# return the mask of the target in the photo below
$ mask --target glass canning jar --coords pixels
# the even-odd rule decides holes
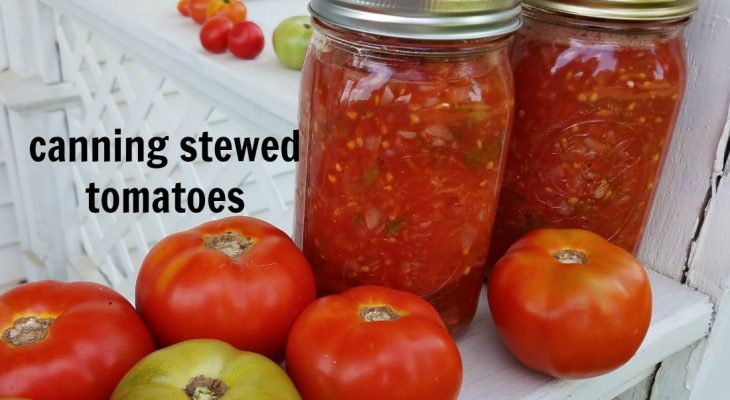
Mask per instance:
[[[315,30],[302,73],[300,124],[302,146],[297,178],[295,238],[314,268],[320,294],[336,293],[357,285],[375,284],[412,292],[426,298],[435,306],[453,333],[467,325],[474,315],[480,291],[514,110],[513,82],[508,56],[512,32],[519,27],[519,1],[401,1],[315,0],[310,4]],[[354,18],[351,12],[336,13],[333,4],[371,15]]]
[[[526,0],[523,9],[524,27],[516,36],[513,57],[516,91],[516,118],[489,258],[491,266],[521,236],[532,230],[543,227],[589,229],[635,254],[640,241],[675,124],[685,85],[686,69],[683,29],[697,5],[696,1],[682,0]]]

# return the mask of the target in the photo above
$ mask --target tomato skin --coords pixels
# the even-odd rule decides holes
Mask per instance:
[[[185,17],[189,17],[190,16],[189,9],[189,0],[180,0],[177,5],[177,9],[180,14]]]
[[[321,298],[309,306],[295,323],[288,341],[286,363],[288,372],[305,400],[372,400],[404,399],[439,400],[456,399],[461,386],[462,368],[460,353],[436,311],[428,302],[413,294],[376,286],[361,286],[336,295]],[[390,321],[366,322],[360,315],[362,308],[388,306],[401,317]]]
[[[200,40],[203,47],[208,51],[214,53],[222,53],[226,51],[228,44],[228,34],[234,23],[225,18],[219,17],[215,17],[207,20],[201,29],[200,34]]]
[[[238,348],[263,354],[275,360],[282,358],[289,330],[300,312],[315,299],[315,285],[312,271],[305,257],[286,234],[270,224],[250,217],[236,216],[207,223],[190,230],[168,236],[151,249],[144,261],[137,279],[136,290],[136,303],[140,313],[160,347],[191,339],[206,338],[223,340]],[[234,232],[254,241],[246,251],[235,259],[217,250],[205,247],[207,240],[226,232]]]
[[[239,0],[212,0],[209,4],[206,10],[206,14],[207,18],[218,17],[226,18],[235,23],[245,21],[247,16],[247,7]]]
[[[254,59],[261,53],[264,47],[264,36],[262,31],[258,25],[250,21],[235,23],[229,34],[228,47],[230,52],[236,57],[244,59]]]
[[[188,400],[189,398],[182,389],[187,387],[191,379],[200,376],[219,380],[226,385],[225,399],[262,399],[297,400],[301,399],[292,382],[278,365],[265,357],[255,353],[240,351],[224,342],[207,339],[196,339],[177,344],[152,353],[135,365],[125,376],[114,391],[111,400]]]
[[[497,329],[506,345],[519,360],[531,368],[562,379],[583,379],[607,373],[626,363],[639,348],[649,327],[652,310],[652,296],[647,274],[639,262],[626,251],[591,232],[582,230],[541,229],[532,232],[516,242],[497,263],[488,282],[488,301]],[[586,257],[583,264],[562,264],[553,255],[565,248],[582,252]]]
[[[201,25],[206,21],[207,17],[207,8],[211,1],[212,0],[189,0],[188,5],[189,14],[195,22]]]
[[[51,281],[43,281],[23,285],[0,296],[0,333],[10,328],[18,318],[34,316],[41,318],[56,318],[49,327],[48,336],[40,342],[15,346],[0,338],[0,396],[20,396],[38,400],[107,400],[122,376],[140,359],[154,350],[154,344],[148,331],[130,303],[115,291],[100,285],[86,282],[66,283]]]

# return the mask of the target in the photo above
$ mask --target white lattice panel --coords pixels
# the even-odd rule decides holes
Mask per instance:
[[[150,246],[169,233],[189,228],[210,219],[224,217],[225,213],[215,215],[207,209],[201,213],[171,214],[94,214],[88,211],[86,188],[92,181],[101,189],[112,187],[120,191],[125,187],[170,188],[179,182],[187,189],[198,187],[206,192],[218,186],[225,191],[235,187],[243,188],[247,214],[268,220],[287,232],[291,231],[295,164],[283,162],[186,163],[180,160],[179,140],[185,136],[198,136],[205,130],[215,137],[224,136],[232,137],[282,135],[287,132],[265,132],[247,121],[233,120],[180,88],[174,83],[137,63],[129,55],[65,16],[57,16],[58,36],[65,78],[75,84],[81,99],[80,106],[66,111],[70,135],[90,137],[105,135],[113,137],[115,128],[123,129],[123,136],[140,136],[146,139],[155,136],[170,136],[164,153],[169,164],[161,169],[150,169],[142,162],[102,163],[75,163],[70,166],[78,201],[77,210],[86,268],[97,268],[110,285],[130,297],[137,270]]]

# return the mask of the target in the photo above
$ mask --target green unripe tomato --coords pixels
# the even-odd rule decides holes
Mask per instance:
[[[110,400],[302,400],[292,382],[286,374],[276,363],[259,354],[241,351],[221,341],[206,339],[196,339],[179,343],[152,353],[144,358],[129,371],[118,385],[112,395]]]
[[[295,16],[286,19],[281,22],[274,31],[272,40],[276,56],[283,65],[289,68],[299,70],[302,68],[307,49],[312,35],[313,29],[309,16]]]

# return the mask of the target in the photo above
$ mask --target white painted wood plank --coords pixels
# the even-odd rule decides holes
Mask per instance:
[[[31,20],[36,63],[35,64],[36,74],[42,79],[45,84],[50,84],[59,83],[61,79],[60,61],[56,42],[53,9],[44,4],[34,0],[31,3]]]
[[[79,101],[78,95],[76,89],[70,83],[63,83],[51,85],[47,85],[42,82],[40,78],[35,77],[31,78],[24,78],[11,71],[0,72],[0,103],[17,112],[37,112],[49,109],[59,109],[70,104],[74,104]]]
[[[9,61],[8,57],[6,39],[4,22],[2,17],[0,17],[0,71],[3,71],[9,68]],[[0,1],[0,13],[2,13],[2,4]]]
[[[653,379],[653,374],[640,382],[630,389],[615,398],[614,400],[646,400],[650,395],[652,387]]]
[[[5,164],[10,185],[10,192],[14,205],[18,223],[19,237],[21,245],[29,243],[29,233],[27,227],[27,222],[25,212],[25,204],[23,204],[20,192],[20,179],[14,152],[13,151],[13,144],[7,108],[0,105],[0,150]]]
[[[15,245],[19,243],[18,235],[19,236],[18,227],[14,207],[10,204],[0,206],[0,248],[10,245]]]
[[[462,353],[465,371],[464,384],[460,400],[495,399],[546,400],[550,399],[563,400],[567,398],[593,400],[608,399],[620,394],[652,373],[656,364],[667,357],[685,348],[703,337],[707,332],[710,323],[712,308],[709,298],[657,273],[650,272],[653,293],[654,309],[651,326],[646,339],[635,357],[625,365],[612,373],[594,379],[569,381],[557,380],[525,368],[514,359],[504,346],[497,334],[486,305],[486,301],[482,301],[476,320],[458,341]]]
[[[10,185],[9,176],[7,169],[7,165],[0,161],[0,207],[12,205],[12,197]]]
[[[726,111],[730,102],[730,24],[730,0],[702,0],[698,14],[693,18],[687,30],[688,60],[689,64],[687,90],[677,129],[666,162],[666,167],[658,186],[657,196],[639,253],[639,258],[650,267],[676,279],[682,278],[690,243],[694,235],[699,212],[702,208],[710,184],[709,179],[712,172],[715,150],[725,122]]]
[[[707,340],[704,350],[704,356],[699,367],[692,370],[697,376],[694,389],[689,398],[693,400],[725,399],[730,397],[730,381],[727,376],[730,368],[730,292],[726,292],[722,301],[718,305],[716,317],[711,334]]]
[[[697,372],[697,379],[695,388],[689,397],[697,400],[730,397],[730,380],[726,379],[730,363],[730,247],[727,242],[730,235],[730,164],[725,157],[726,152],[730,147],[728,143],[730,136],[730,111],[728,111],[727,122],[723,137],[717,150],[716,177],[712,195],[693,255],[690,261],[688,278],[689,284],[710,295],[716,301],[716,312],[715,321],[705,347],[704,356]]]
[[[651,394],[651,400],[689,400],[692,391],[695,387],[696,376],[696,372],[701,361],[704,350],[705,338],[697,343],[673,355],[663,362],[656,375]]]
[[[29,77],[35,73],[35,63],[33,48],[32,32],[27,28],[30,24],[31,8],[31,1],[27,0],[0,0],[0,16],[3,20],[9,67],[20,76]]]
[[[725,167],[725,153],[728,148],[728,140],[730,136],[730,107],[727,107],[726,127],[717,152],[719,170],[714,172],[711,180],[715,181],[700,233],[697,238],[695,250],[689,262],[689,268],[688,280],[691,285],[708,294],[718,302],[722,300],[730,287],[730,246],[728,246],[728,237],[730,237],[730,163]]]
[[[272,0],[247,2],[249,17],[260,25],[268,42],[262,54],[254,61],[242,61],[229,54],[211,55],[200,46],[198,37],[199,26],[189,19],[182,18],[168,2],[141,0],[42,0],[47,4],[79,21],[129,53],[149,67],[172,79],[176,85],[191,91],[230,116],[236,116],[275,134],[286,134],[297,124],[299,73],[285,68],[278,63],[269,40],[276,25],[287,16],[306,14],[307,0]]]
[[[4,246],[0,246],[0,272],[0,286],[6,286],[12,284],[16,284],[25,278],[25,273],[22,264],[22,252],[19,245],[15,244],[16,245]]]

